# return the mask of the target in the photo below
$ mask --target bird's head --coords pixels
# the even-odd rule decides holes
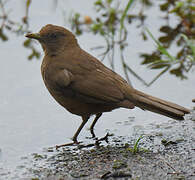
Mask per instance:
[[[69,47],[78,46],[77,41],[75,37],[71,32],[66,29],[62,27],[49,24],[45,26],[38,32],[40,33],[30,33],[26,34],[26,37],[38,40],[41,44],[45,53],[51,55],[55,55],[61,51],[63,51]]]

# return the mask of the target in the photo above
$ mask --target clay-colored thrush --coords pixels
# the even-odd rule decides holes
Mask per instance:
[[[136,106],[144,109],[176,119],[180,120],[184,119],[184,115],[190,112],[189,110],[181,106],[146,94],[135,89],[130,85],[122,77],[105,66],[97,59],[80,48],[74,35],[66,29],[62,27],[49,24],[42,28],[39,33],[32,34],[32,33],[26,35],[26,37],[38,40],[42,46],[45,54],[41,67],[42,77],[47,88],[56,101],[70,112],[82,117],[82,123],[74,135],[73,138],[74,143],[78,143],[77,137],[91,115],[96,115],[96,116],[90,128],[93,131],[94,126],[103,112],[108,112],[118,108],[125,108],[132,109]]]

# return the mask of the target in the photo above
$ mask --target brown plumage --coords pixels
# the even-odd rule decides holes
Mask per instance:
[[[182,120],[185,114],[191,112],[187,109],[178,105],[146,94],[135,89],[130,85],[120,76],[105,66],[98,60],[80,48],[74,35],[69,31],[63,27],[51,25],[50,24],[45,26],[36,34],[27,34],[25,37],[37,39],[42,45],[45,55],[41,67],[42,77],[47,88],[56,101],[69,111],[82,117],[83,121],[73,138],[73,142],[77,143],[77,137],[83,127],[91,115],[97,115],[91,126],[91,130],[93,133],[93,127],[103,112],[108,112],[120,107],[125,108],[132,109],[136,106],[141,108],[147,110],[170,117],[175,119]]]

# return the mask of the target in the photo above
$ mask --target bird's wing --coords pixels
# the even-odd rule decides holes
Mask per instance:
[[[72,81],[73,80],[73,76],[71,72],[65,69],[61,69],[63,70],[58,71],[58,73],[56,73],[53,77],[52,76],[53,80],[57,83],[55,84],[62,88],[68,87]]]
[[[73,74],[69,71],[67,69],[63,69],[56,74],[55,79],[56,84],[61,90],[65,92],[67,90],[71,91],[74,95],[73,96],[87,103],[96,103],[100,104],[105,103],[117,103],[125,99],[122,91],[117,84],[117,79],[114,78],[114,76],[109,74],[109,73],[96,69],[87,73],[82,74]],[[113,72],[115,76],[119,76],[122,79],[121,77]],[[111,72],[113,71],[108,70]]]
[[[95,58],[89,54],[84,51],[79,51],[79,53],[75,52],[70,60],[66,60],[66,63],[63,63],[63,68],[66,73],[60,73],[60,78],[57,80],[59,85],[61,86],[61,90],[69,89],[73,93],[75,98],[80,98],[81,101],[88,103],[119,103],[125,99],[123,90],[121,84],[127,83],[122,77],[111,70],[105,66]],[[62,67],[61,63],[59,67]],[[78,54],[80,55],[78,59]],[[66,85],[68,81],[68,86]]]
[[[72,85],[71,83],[71,88],[78,94],[82,94],[86,99],[86,101],[89,97],[97,100],[98,101],[106,103],[116,103],[121,101],[124,100],[124,96],[122,91],[117,83],[118,82],[121,77],[113,72],[108,69],[110,73],[103,71],[105,70],[96,69],[94,70],[89,72],[83,75],[82,76],[78,74],[74,75],[74,79]],[[120,78],[117,79],[117,75]]]

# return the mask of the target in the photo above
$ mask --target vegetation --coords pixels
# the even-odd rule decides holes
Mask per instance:
[[[193,0],[167,0],[163,1],[141,0],[128,0],[124,1],[116,0],[94,0],[94,10],[95,18],[88,14],[84,16],[77,12],[73,12],[69,18],[70,22],[71,28],[78,36],[88,32],[100,36],[105,40],[105,43],[92,49],[101,51],[100,60],[108,60],[111,68],[115,70],[116,62],[116,52],[119,51],[122,67],[127,80],[129,81],[129,73],[133,74],[136,78],[146,85],[149,86],[162,75],[167,72],[181,79],[187,79],[188,75],[187,73],[193,69],[195,62],[195,45],[194,41],[195,33],[195,4]],[[154,40],[157,48],[152,52],[140,52],[141,64],[153,70],[159,71],[158,75],[149,82],[147,82],[131,68],[125,56],[125,52],[128,46],[128,40],[129,34],[128,29],[136,25],[137,30],[139,31],[143,41]],[[31,0],[24,1],[25,5],[25,10],[24,15],[19,21],[11,18],[12,11],[8,8],[7,3],[13,3],[6,0],[0,0],[0,40],[3,42],[9,40],[10,33],[15,34],[19,36],[31,31],[29,28],[30,21],[29,14],[29,10],[31,7]],[[152,28],[150,27],[146,27],[146,23],[151,17],[146,13],[150,10],[157,4],[162,15],[162,24],[159,30],[160,36],[158,37],[150,32]],[[23,44],[25,48],[30,49],[31,53],[29,54],[28,59],[31,60],[35,58],[39,59],[40,55],[34,43],[35,42],[28,39]],[[58,0],[53,0],[56,5]],[[173,24],[171,19],[175,19]],[[170,50],[174,48],[173,52]]]

